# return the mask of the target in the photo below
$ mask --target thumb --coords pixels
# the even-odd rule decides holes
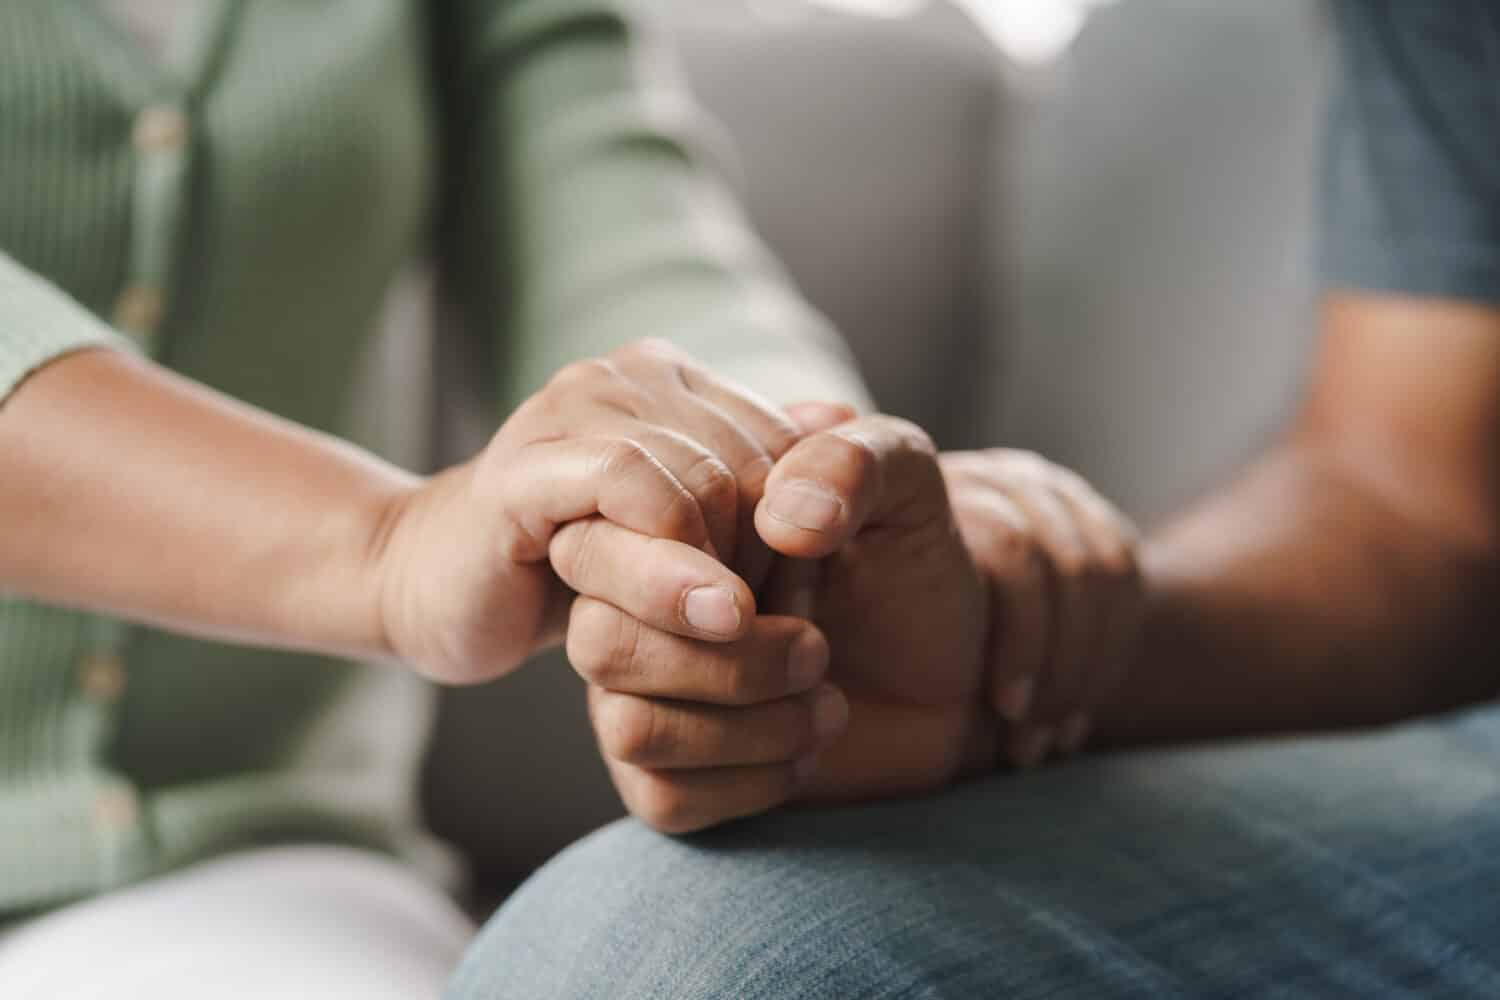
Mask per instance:
[[[912,527],[952,521],[932,439],[914,423],[880,414],[852,420],[803,439],[779,460],[768,477],[764,495],[754,513],[757,532],[771,549],[793,558],[820,558],[837,550],[867,526]]]

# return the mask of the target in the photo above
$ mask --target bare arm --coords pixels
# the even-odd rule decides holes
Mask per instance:
[[[514,413],[479,456],[429,479],[415,478],[337,440],[306,430],[117,351],[85,350],[62,356],[20,385],[0,412],[0,588],[225,640],[398,659],[441,681],[468,684],[500,676],[561,635],[572,593],[613,606],[654,628],[709,644],[743,639],[754,617],[755,600],[747,584],[711,553],[756,561],[733,546],[740,493],[798,438],[798,429],[773,408],[710,373],[669,345],[640,341],[601,360],[570,365]]]
[[[1140,655],[1099,721],[1105,741],[1127,742],[1377,723],[1491,697],[1500,689],[1495,653],[1500,636],[1500,311],[1475,304],[1362,295],[1330,297],[1323,310],[1323,343],[1308,397],[1285,437],[1238,481],[1154,534],[1143,550],[1150,605]]]
[[[358,655],[383,654],[370,560],[388,501],[414,484],[413,478],[341,442],[274,418],[121,352],[93,349],[65,356],[29,378],[0,410],[0,588],[75,606],[83,606],[213,637]]]

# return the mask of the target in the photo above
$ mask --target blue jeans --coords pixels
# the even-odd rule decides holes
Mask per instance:
[[[534,876],[493,919],[449,986],[452,998],[724,998],[1259,997],[1500,997],[1500,709],[1487,708],[1371,733],[1093,758],[1034,773],[975,781],[938,796],[831,810],[783,811],[689,839],[662,837],[633,822],[616,823],[570,848]]]

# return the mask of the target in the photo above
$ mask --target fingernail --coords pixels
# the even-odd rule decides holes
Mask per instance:
[[[824,686],[817,694],[813,710],[814,727],[820,743],[826,743],[843,733],[847,726],[849,718],[849,704],[843,693],[833,686]]]
[[[690,626],[704,632],[720,635],[734,635],[741,625],[741,615],[733,595],[722,587],[704,586],[690,590],[683,600],[683,617]]]
[[[1083,713],[1078,713],[1069,717],[1061,726],[1058,737],[1058,748],[1062,753],[1070,755],[1075,754],[1082,749],[1090,733],[1092,722],[1091,718]]]
[[[1023,770],[1030,770],[1040,765],[1045,759],[1052,748],[1056,733],[1048,726],[1031,731],[1022,737],[1016,750],[1015,759],[1016,766]]]
[[[822,678],[827,668],[828,652],[826,644],[813,633],[803,633],[791,645],[788,658],[788,681],[793,691],[809,690]]]
[[[768,503],[767,512],[773,517],[801,529],[819,532],[828,531],[835,527],[843,509],[843,502],[826,489],[808,481],[793,481],[782,485],[775,490]]]
[[[998,694],[996,707],[1003,718],[1014,723],[1019,723],[1026,717],[1034,696],[1036,685],[1035,676],[1025,676],[1011,681],[1002,686]]]

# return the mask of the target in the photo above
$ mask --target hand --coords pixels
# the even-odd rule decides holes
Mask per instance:
[[[793,798],[853,797],[910,792],[940,786],[966,767],[994,760],[994,725],[981,695],[988,604],[982,582],[951,518],[932,444],[920,430],[900,420],[872,416],[808,438],[791,450],[774,469],[755,518],[758,531],[771,546],[789,556],[768,581],[762,605],[789,615],[759,617],[745,640],[715,646],[654,631],[599,602],[579,600],[568,636],[570,659],[590,683],[590,704],[605,759],[626,804],[642,821],[667,832],[685,832],[769,808]],[[823,411],[822,425],[847,419],[847,412]],[[828,635],[805,621],[812,616]]]
[[[436,679],[451,683],[472,683],[500,676],[561,634],[575,592],[660,633],[712,644],[768,635],[756,622],[752,587],[766,574],[771,557],[747,526],[773,461],[799,439],[799,429],[775,409],[707,373],[670,345],[646,341],[617,350],[609,359],[570,364],[514,413],[479,457],[432,479],[392,504],[378,551],[382,622],[390,652]]]
[[[919,427],[895,418],[878,416],[852,421],[802,440],[773,469],[756,516],[757,531],[769,546],[813,576],[811,601],[791,595],[777,578],[764,602],[769,608],[784,600],[810,607],[832,650],[829,680],[845,692],[851,704],[847,734],[826,751],[796,794],[802,800],[852,799],[924,792],[944,786],[964,772],[987,768],[996,761],[997,727],[982,694],[989,606],[983,581],[957,529],[932,441]],[[794,414],[805,423],[809,410],[800,407]]]
[[[1019,766],[1034,766],[1054,750],[1075,753],[1088,740],[1092,713],[1119,684],[1133,655],[1144,611],[1144,592],[1137,564],[1137,536],[1131,523],[1078,476],[1031,453],[994,448],[987,451],[945,454],[940,460],[960,528],[988,583],[992,602],[989,653],[989,695],[994,709],[1010,724],[1005,755]]]

